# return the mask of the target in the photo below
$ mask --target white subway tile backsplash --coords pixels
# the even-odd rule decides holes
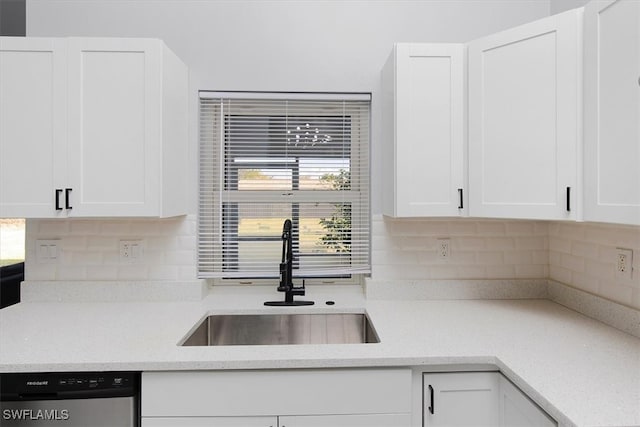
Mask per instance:
[[[479,264],[487,265],[491,266],[496,265],[500,265],[504,264],[504,253],[496,251],[495,252],[489,251],[478,251],[476,255],[476,262]]]
[[[477,225],[475,221],[451,221],[448,225],[448,231],[447,235],[452,236],[472,236],[477,234]]]
[[[126,220],[112,220],[102,222],[100,228],[100,234],[108,236],[127,236],[129,239],[133,233],[136,233],[132,229],[132,225],[130,221]]]
[[[515,242],[514,238],[510,237],[488,237],[485,244],[486,248],[490,250],[511,250],[515,248]]]
[[[55,280],[65,281],[70,280],[87,280],[86,266],[78,265],[69,265],[65,263],[62,267],[57,269],[57,273],[55,277]]]
[[[103,258],[103,254],[100,252],[74,252],[70,262],[75,265],[84,265],[88,266],[103,265],[104,263]]]
[[[87,280],[92,281],[113,281],[117,280],[117,269],[112,266],[106,265],[95,265],[91,266],[86,266],[86,272]]]
[[[561,237],[555,236],[549,236],[549,249],[553,251],[563,252],[566,253],[570,253],[572,241]]]
[[[456,250],[452,250],[451,255],[450,253],[450,258],[447,262],[457,265],[473,266],[476,262],[476,252],[470,251]]]
[[[640,310],[640,301],[635,297],[640,291],[640,269],[634,266],[633,277],[630,281],[617,278],[615,272],[617,247],[624,247],[632,249],[640,254],[640,227],[608,224],[582,223],[553,223],[549,229],[549,262],[551,279]]]
[[[516,248],[522,250],[544,250],[548,248],[548,241],[546,236],[533,236],[529,237],[515,237]]]
[[[604,297],[611,300],[619,302],[632,301],[633,288],[629,286],[618,285],[618,284],[611,282],[601,282],[599,289],[599,294]]]
[[[585,223],[460,218],[442,219],[396,219],[374,214],[372,221],[372,280],[525,279],[551,279],[640,310],[640,227]],[[197,223],[195,215],[169,219],[49,220],[27,220],[26,279],[30,281],[192,281],[196,279]],[[34,253],[37,239],[59,239],[61,251],[58,264],[39,264]],[[634,252],[632,281],[617,279],[615,273],[616,247],[631,248]],[[143,260],[136,264],[123,264],[118,256],[120,240],[142,240],[144,244]],[[450,259],[444,260],[437,256],[437,241],[447,237],[450,241]]]
[[[549,278],[640,310],[640,227],[585,223],[507,220],[450,219],[418,219],[402,220],[373,216],[373,256],[372,279],[390,279],[405,280],[477,278],[482,279]],[[622,281],[615,278],[616,247],[627,247],[634,250],[634,277],[632,281]],[[449,238],[452,250],[450,259],[444,263],[435,253],[436,238]],[[420,264],[416,269],[415,262]]]
[[[78,219],[56,220],[28,220],[26,230],[27,265],[25,273],[27,281],[84,281],[88,280],[161,281],[192,281],[196,279],[196,216],[185,216],[168,219],[114,219],[104,220],[94,219],[82,220]],[[61,258],[57,264],[39,264],[35,256],[35,241],[43,238],[60,240]],[[119,245],[121,240],[141,240],[143,247],[142,259],[138,263],[132,264],[123,263],[120,259]]]
[[[532,251],[532,263],[538,265],[548,265],[549,263],[549,252],[545,250],[542,250],[538,251]]]
[[[373,238],[372,279],[418,280],[429,279],[482,279],[527,277],[544,278],[548,277],[548,225],[538,221],[513,221],[462,219],[441,220],[421,219],[402,220],[376,216],[373,220]],[[449,238],[451,253],[449,259],[444,260],[437,256],[437,238]],[[417,269],[412,266],[417,261],[422,267]]]
[[[597,244],[593,243],[577,241],[571,241],[570,244],[571,250],[571,254],[579,257],[596,260],[598,259],[599,250],[599,246]]]
[[[531,264],[527,265],[526,264],[522,265],[516,265],[515,268],[516,278],[523,279],[535,279],[543,277],[548,277],[548,270],[549,270],[547,265],[535,265]]]
[[[41,235],[54,234],[65,234],[65,235],[69,233],[69,221],[63,220],[42,220],[38,222],[38,233]]]
[[[571,272],[571,278],[565,283],[579,283],[582,290],[589,292],[593,294],[598,294],[599,282],[598,278],[585,274],[586,273]]]
[[[632,292],[632,300],[631,307],[636,307],[636,308],[640,307],[640,288],[634,288]]]
[[[69,226],[70,227],[69,234],[74,235],[83,235],[81,236],[90,235],[98,235],[101,225],[101,221],[81,220],[77,220],[70,223]]]
[[[148,267],[143,265],[137,264],[132,264],[130,265],[119,265],[117,268],[117,276],[118,280],[122,281],[127,280],[131,280],[144,281],[149,280]]]
[[[614,281],[615,272],[614,271],[615,265],[609,263],[597,261],[592,261],[585,264],[585,274],[602,280],[609,281]]]
[[[533,222],[515,221],[511,222],[506,222],[506,230],[507,234],[512,235],[534,235],[536,230]]]
[[[515,266],[511,265],[487,265],[485,268],[486,276],[495,279],[511,279],[516,277],[516,273]]]
[[[103,250],[107,251],[112,250],[119,250],[119,239],[115,237],[99,236],[89,236],[86,240],[86,250]],[[135,240],[138,238],[132,237],[127,237],[126,240]]]
[[[149,268],[148,280],[157,281],[177,281],[179,278],[180,268],[177,266],[161,265],[157,265],[150,269]]]
[[[485,248],[486,244],[486,239],[481,237],[460,237],[453,240],[452,245],[453,249],[466,250],[481,250]]]
[[[549,265],[549,275],[559,282],[564,283],[571,283],[571,270],[565,268],[558,265]]]
[[[506,225],[504,222],[492,221],[481,221],[477,223],[477,234],[485,236],[501,236],[506,234]]]
[[[533,264],[533,256],[531,251],[508,251],[504,253],[504,260],[505,264],[514,265]]]
[[[584,258],[579,257],[568,254],[561,254],[561,266],[573,272],[583,272],[585,268],[585,262]]]

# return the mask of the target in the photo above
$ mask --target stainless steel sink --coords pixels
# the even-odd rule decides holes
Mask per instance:
[[[374,343],[380,342],[376,332],[366,314],[350,313],[332,313],[328,314],[272,314],[250,315],[211,315],[205,318],[185,339],[180,345],[184,346],[258,345],[328,344],[341,344]]]

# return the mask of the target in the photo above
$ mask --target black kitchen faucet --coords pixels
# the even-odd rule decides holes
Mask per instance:
[[[277,288],[278,292],[285,292],[285,301],[267,301],[263,305],[272,306],[290,306],[313,305],[313,301],[294,300],[293,297],[297,295],[300,296],[305,296],[305,291],[304,280],[302,286],[298,287],[294,286],[292,279],[293,258],[292,243],[292,223],[290,219],[285,219],[283,226],[282,239],[283,243],[282,250],[282,257],[279,269],[280,273],[280,282]]]

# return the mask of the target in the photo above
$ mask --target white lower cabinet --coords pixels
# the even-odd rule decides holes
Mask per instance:
[[[503,376],[499,375],[500,379],[499,404],[500,426],[555,426],[558,424],[552,419],[513,384]]]
[[[508,427],[524,426],[539,427],[554,426],[558,424],[499,372],[458,372],[456,373],[433,373],[423,374],[423,416],[424,426],[501,426]]]
[[[423,409],[425,426],[498,426],[498,401],[499,379],[495,372],[478,372],[468,373],[436,373],[423,375],[424,397],[424,404]]]
[[[377,369],[314,369],[292,370],[216,371],[147,372],[142,373],[141,409],[142,427],[222,427],[233,426],[310,427],[333,426],[356,427],[410,427],[411,421],[412,370],[408,368],[381,368]]]
[[[334,427],[338,426],[343,427],[385,427],[408,426],[411,424],[411,419],[410,414],[363,414],[361,415],[330,415],[308,416],[285,416],[279,417],[279,422],[278,427]]]
[[[337,427],[393,427],[410,425],[410,414],[366,414],[364,415],[322,415],[251,417],[236,416],[232,417],[182,417],[142,418],[142,427]]]
[[[142,418],[142,427],[278,427],[278,422],[277,417],[246,417],[237,416],[233,417],[174,417]]]

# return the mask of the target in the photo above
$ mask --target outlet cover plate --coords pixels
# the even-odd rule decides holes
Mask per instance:
[[[616,278],[621,279],[627,280],[631,280],[633,275],[633,252],[631,249],[621,248],[616,248]]]
[[[449,259],[450,255],[450,239],[446,238],[442,238],[437,240],[437,255],[439,259],[443,261],[447,261]]]
[[[119,243],[119,258],[121,263],[126,264],[134,264],[139,263],[142,261],[144,253],[144,244],[143,240],[121,240]]]

